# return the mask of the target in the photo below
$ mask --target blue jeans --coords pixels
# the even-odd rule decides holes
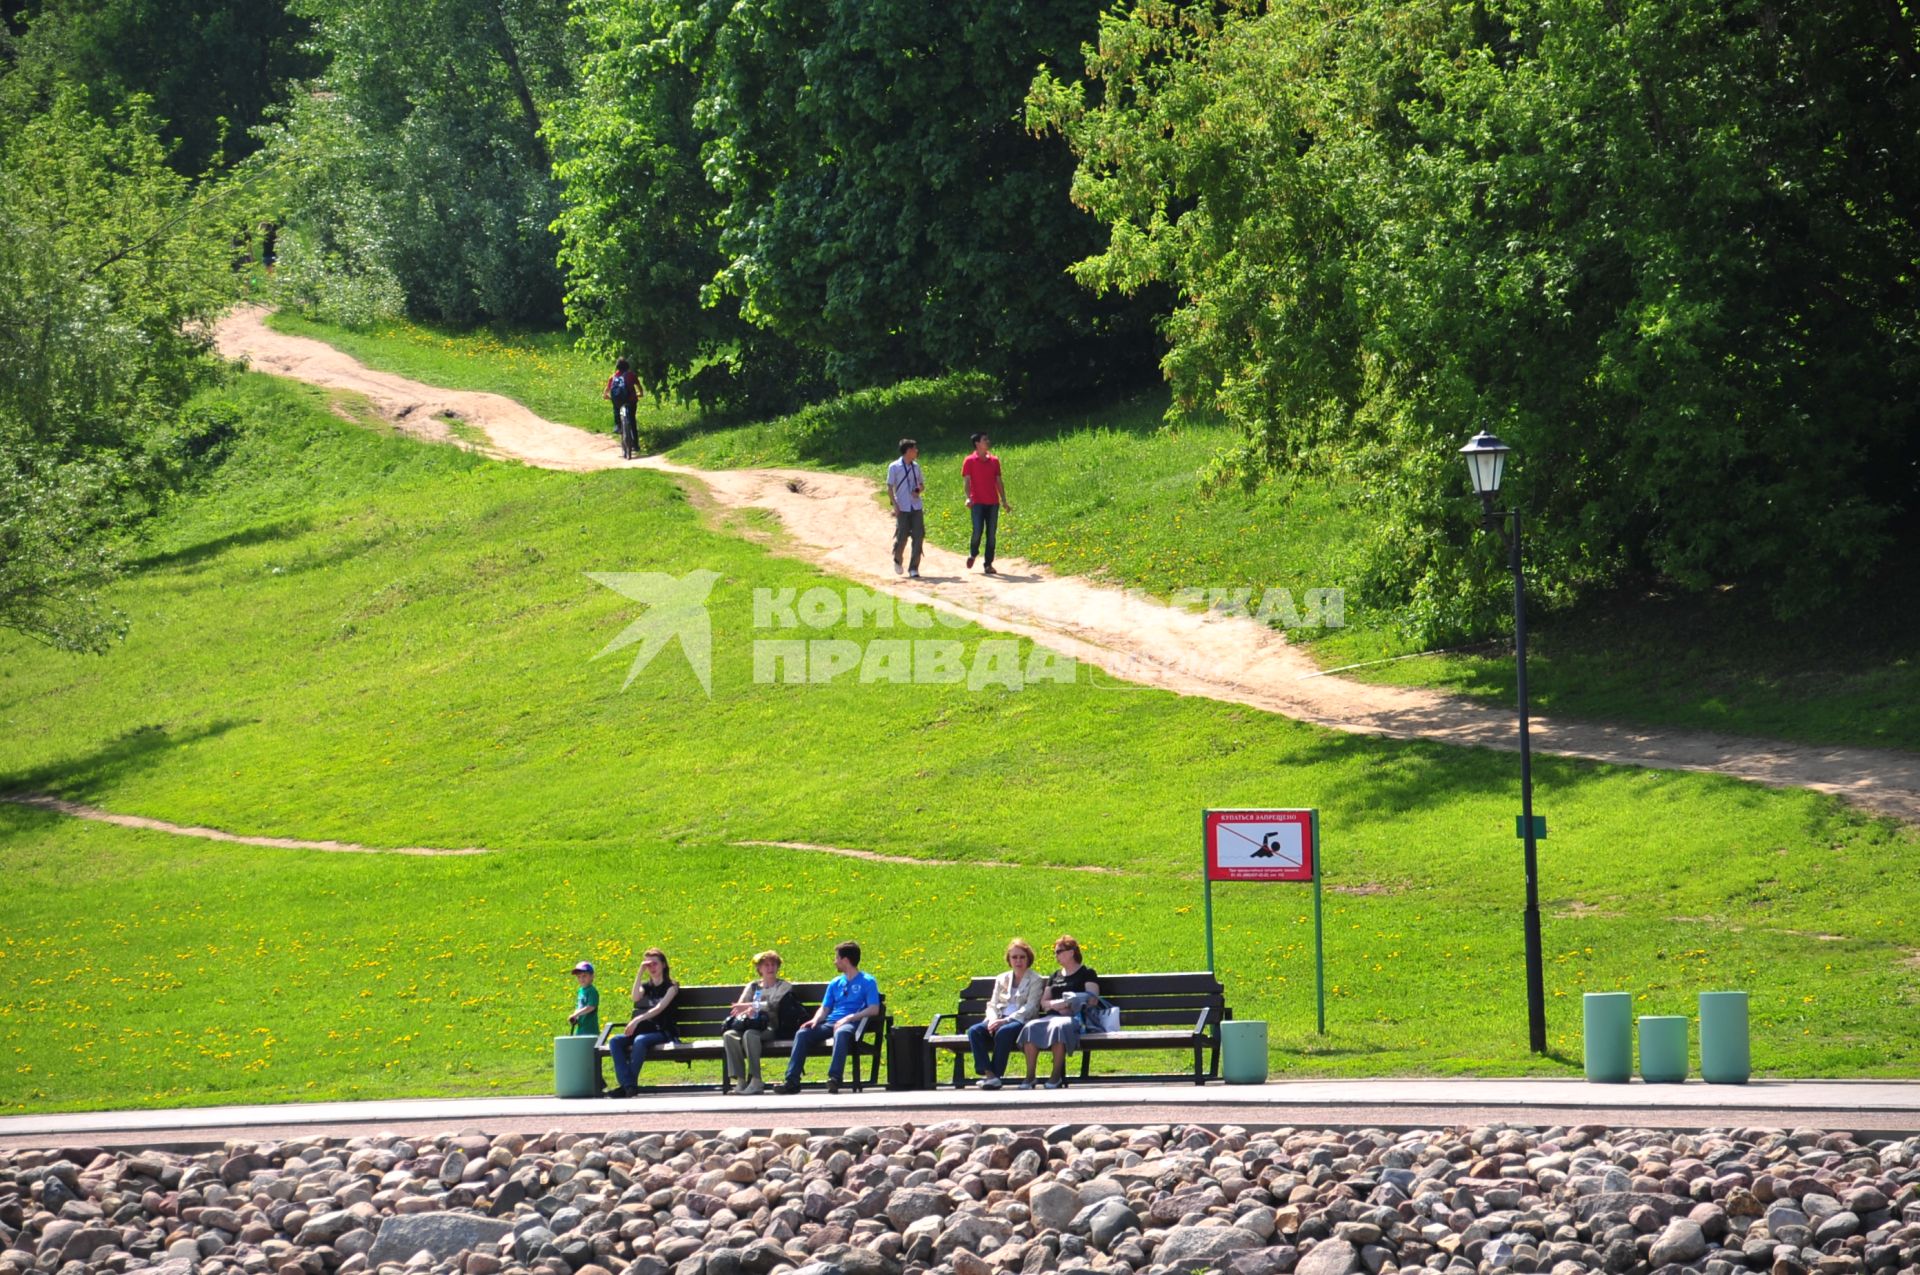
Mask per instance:
[[[832,1035],[832,1055],[829,1066],[828,1079],[838,1082],[842,1077],[847,1056],[863,1025],[865,1020],[842,1020],[838,1024],[823,1026],[804,1026],[797,1030],[786,1074],[786,1082],[797,1084],[802,1080],[806,1057],[812,1049]]]
[[[653,1047],[673,1039],[664,1032],[641,1032],[630,1038],[619,1032],[611,1038],[610,1045],[617,1085],[622,1088],[635,1088],[638,1084],[639,1073],[647,1052]]]
[[[997,525],[1000,508],[998,504],[987,505],[975,504],[970,506],[972,522],[972,537],[969,557],[980,556],[983,533],[985,542],[984,563],[990,566],[995,561]]]
[[[1024,1026],[1022,1022],[1009,1020],[996,1031],[990,1032],[985,1022],[977,1023],[970,1028],[967,1033],[971,1047],[975,1072],[981,1076],[1003,1077],[1007,1062]]]

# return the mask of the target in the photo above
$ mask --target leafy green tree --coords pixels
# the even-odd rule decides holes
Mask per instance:
[[[711,286],[726,264],[718,242],[726,205],[703,171],[703,150],[716,140],[701,104],[703,68],[713,64],[713,39],[726,13],[717,7],[646,0],[603,0],[580,8],[577,24],[588,49],[578,94],[557,108],[548,125],[565,202],[557,221],[569,323],[601,354],[630,357],[642,385],[651,391],[721,410],[780,410],[822,387],[819,363],[781,337],[742,319],[739,300]]]
[[[390,275],[413,313],[460,322],[495,319],[547,322],[560,317],[560,294],[553,221],[559,205],[543,129],[551,107],[571,90],[575,54],[567,31],[565,0],[295,0],[296,11],[313,22],[329,63],[315,98],[298,101],[267,135],[269,155],[285,178],[285,219],[304,286],[357,289],[344,310],[357,308],[371,282]]]
[[[104,115],[137,93],[147,96],[173,149],[169,161],[180,173],[200,174],[219,161],[241,160],[258,146],[251,132],[293,81],[313,73],[318,63],[302,46],[309,32],[306,21],[288,12],[285,0],[43,0],[9,7],[8,23],[30,31],[19,56],[42,71],[85,87],[91,109]]]
[[[1505,585],[1451,452],[1480,426],[1522,448],[1508,485],[1528,517],[1536,580],[1548,604],[1651,574],[1690,588],[1741,580],[1765,590],[1783,615],[1819,606],[1869,574],[1911,529],[1920,349],[1920,188],[1903,155],[1920,129],[1920,70],[1911,23],[1870,0],[1791,10],[1758,0],[1572,0],[1180,6],[1146,0],[1106,19],[1087,81],[1042,75],[1030,100],[1034,122],[1062,129],[1081,158],[1074,196],[1110,228],[1107,246],[1076,269],[1096,289],[1173,286],[1181,300],[1168,328],[1175,415],[1220,411],[1245,429],[1241,470],[1324,465],[1353,473],[1375,518],[1365,557],[1370,588],[1428,637],[1447,638],[1500,622]]]
[[[191,393],[217,372],[209,353],[208,324],[232,299],[234,247],[245,201],[233,187],[193,187],[166,164],[167,146],[143,100],[137,97],[108,120],[90,113],[79,90],[64,85],[44,94],[25,75],[0,76],[0,262],[0,625],[71,650],[100,649],[119,632],[119,619],[98,605],[95,592],[112,571],[118,538],[194,468],[195,459],[218,441],[220,421],[183,420],[181,410]]]
[[[1098,227],[1065,200],[1073,159],[1058,139],[1036,139],[1024,130],[1020,103],[1037,64],[1075,68],[1099,7],[1092,0],[818,3],[789,0],[726,7],[701,0],[584,0],[579,9],[590,52],[579,107],[555,121],[570,208],[562,223],[573,311],[589,328],[618,313],[624,337],[642,333],[649,308],[682,316],[703,305],[716,315],[682,330],[707,353],[744,323],[818,357],[832,380],[849,386],[956,368],[988,370],[1019,390],[1088,384],[1151,346],[1142,304],[1096,301],[1072,285],[1064,267],[1097,244]],[[654,384],[692,374],[693,362],[681,347]],[[767,351],[742,348],[735,354],[746,367]]]

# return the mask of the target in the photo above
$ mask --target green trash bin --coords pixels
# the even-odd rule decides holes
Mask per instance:
[[[594,1098],[598,1091],[598,1067],[594,1049],[597,1039],[594,1035],[579,1034],[554,1037],[554,1074],[555,1096],[561,1098]]]
[[[1583,1000],[1583,1034],[1585,1075],[1588,1081],[1594,1083],[1627,1083],[1631,1078],[1633,1068],[1631,995],[1625,992],[1585,993]]]
[[[1268,1026],[1265,1021],[1235,1020],[1222,1023],[1222,1075],[1227,1084],[1264,1084],[1269,1076],[1268,1042]]]
[[[1701,1070],[1704,1081],[1717,1084],[1745,1084],[1750,1077],[1750,1058],[1748,994],[1741,991],[1702,992],[1699,996]]]
[[[1648,1083],[1684,1083],[1688,1073],[1688,1019],[1683,1016],[1642,1016],[1639,1020],[1639,1049],[1641,1078]]]

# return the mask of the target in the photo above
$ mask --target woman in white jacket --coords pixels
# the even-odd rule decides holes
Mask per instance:
[[[1035,953],[1024,939],[1014,938],[1006,948],[1007,971],[996,977],[982,1021],[972,1026],[968,1032],[979,1089],[1002,1088],[1005,1066],[1026,1023],[1038,1014],[1043,980],[1033,972]],[[1029,1083],[1032,1079],[1032,1064],[1029,1060]]]

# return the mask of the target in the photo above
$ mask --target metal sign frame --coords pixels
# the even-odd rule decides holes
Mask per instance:
[[[1322,853],[1318,809],[1206,809],[1202,816],[1203,850],[1203,892],[1207,970],[1215,970],[1213,931],[1212,884],[1215,880],[1263,882],[1312,882],[1315,952],[1317,1032],[1322,1035],[1326,1033],[1322,890]],[[1305,864],[1282,863],[1273,867],[1246,865],[1221,865],[1218,847],[1220,831],[1231,831],[1234,823],[1304,826],[1302,848]],[[1262,847],[1249,858],[1271,853],[1274,848],[1269,838],[1253,843]],[[1229,820],[1218,816],[1246,817]]]

